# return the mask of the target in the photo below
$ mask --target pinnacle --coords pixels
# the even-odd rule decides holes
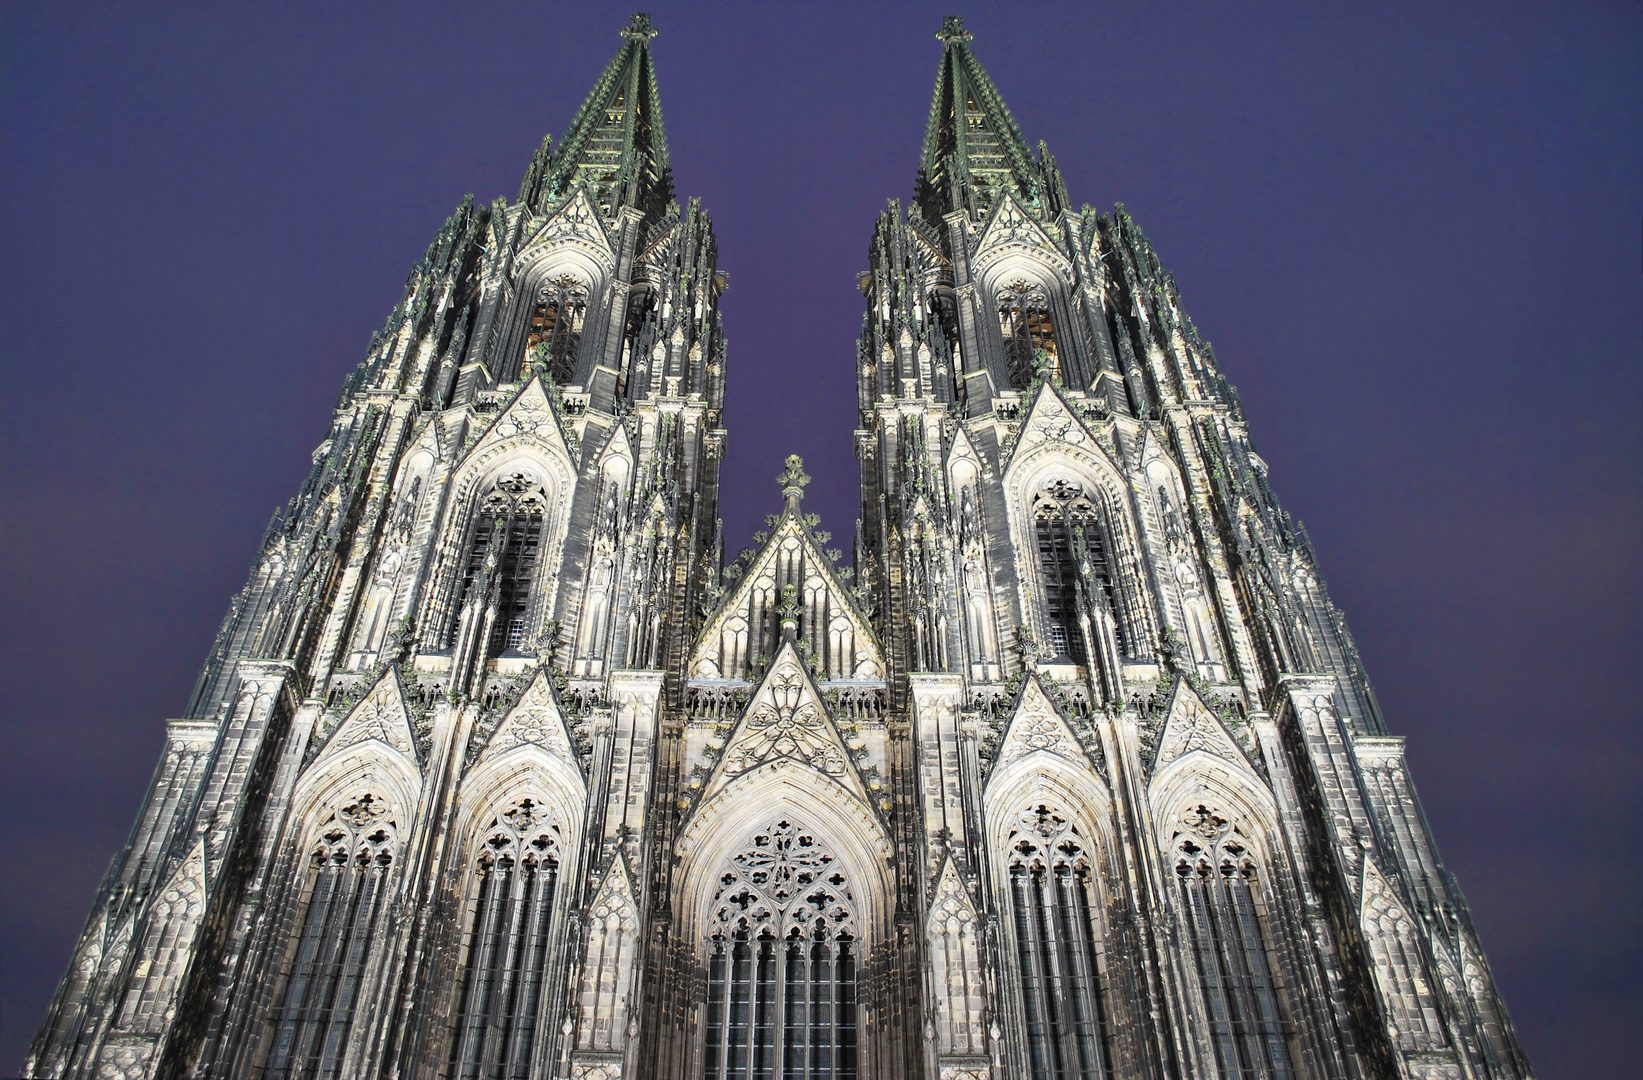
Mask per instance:
[[[962,16],[950,15],[944,18],[942,28],[934,35],[947,46],[962,42],[972,41],[975,36],[964,28]]]
[[[646,43],[658,33],[651,21],[649,14],[644,12],[634,12],[631,17],[630,24],[620,32],[621,36],[631,41],[637,41],[642,44]]]
[[[799,455],[793,454],[788,456],[785,462],[786,468],[777,478],[782,487],[782,492],[790,507],[796,509],[803,496],[804,488],[812,478],[803,471],[803,461]]]

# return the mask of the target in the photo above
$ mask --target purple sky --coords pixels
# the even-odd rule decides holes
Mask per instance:
[[[1643,6],[1534,7],[1497,2],[1330,13],[1315,5],[991,4],[966,12],[976,48],[1030,140],[1047,139],[1076,202],[1127,204],[1180,282],[1185,304],[1239,388],[1280,498],[1309,526],[1335,599],[1346,611],[1393,731],[1409,736],[1414,772],[1445,857],[1461,880],[1529,1055],[1546,1078],[1629,1074],[1643,991],[1640,741],[1643,532],[1643,236]],[[393,5],[0,5],[0,326],[4,326],[0,493],[0,650],[7,673],[0,741],[0,1075],[14,1074],[111,857],[123,842],[162,744],[162,719],[177,715],[271,511],[299,486],[341,383],[396,300],[408,270],[462,194],[511,196],[543,132],[560,133],[619,42],[630,6],[483,3],[436,11]],[[774,477],[786,452],[804,454],[824,527],[848,538],[856,514],[853,359],[862,308],[854,283],[883,200],[910,196],[939,53],[939,5],[652,5],[661,96],[678,189],[712,212],[731,285],[723,306],[730,346],[725,516],[731,553],[780,502]]]

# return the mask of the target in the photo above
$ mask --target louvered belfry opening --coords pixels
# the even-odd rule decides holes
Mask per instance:
[[[1057,479],[1040,490],[1034,506],[1035,537],[1051,647],[1056,657],[1066,657],[1081,665],[1087,664],[1089,654],[1080,616],[1080,602],[1100,604],[1111,610],[1111,584],[1110,567],[1098,511],[1077,483]]]
[[[1203,804],[1188,813],[1189,830],[1178,843],[1175,870],[1180,889],[1181,908],[1208,1018],[1217,1062],[1222,1075],[1260,1080],[1288,1080],[1295,1075],[1271,969],[1264,920],[1257,905],[1258,873],[1250,853],[1230,826],[1226,816]]]
[[[533,312],[528,331],[523,361],[525,365],[538,364],[544,366],[547,373],[557,385],[567,385],[574,378],[577,358],[588,305],[588,289],[572,275],[563,275],[545,284]]]
[[[494,597],[496,614],[488,637],[486,655],[490,658],[526,644],[529,635],[531,606],[539,567],[546,506],[546,492],[533,474],[515,471],[498,479],[478,507],[463,571],[458,611],[476,599],[482,603]],[[452,645],[461,628],[459,620],[452,625]]]
[[[1098,894],[1079,837],[1062,813],[1042,803],[1026,811],[1011,838],[1009,886],[1027,1057],[1032,1080],[1094,1080],[1108,1076],[1108,1021],[1102,995],[1095,921]]]
[[[1015,389],[1027,389],[1040,373],[1049,378],[1059,378],[1061,374],[1058,349],[1048,299],[1040,286],[1019,279],[1002,289],[998,298],[1000,328],[1003,339],[1006,373],[1010,386]]]
[[[498,817],[476,856],[473,881],[474,900],[467,938],[467,954],[460,1011],[455,1028],[452,1075],[460,1080],[527,1080],[534,1050],[543,1033],[537,1022],[550,955],[554,909],[560,869],[559,839],[542,804],[527,797]]]
[[[385,801],[368,792],[337,809],[311,850],[307,888],[294,951],[290,953],[283,992],[275,1018],[273,1043],[264,1075],[271,1078],[338,1078],[362,992],[362,977],[386,903],[389,875],[396,857],[397,841]]]
[[[853,896],[835,857],[812,835],[784,819],[759,834],[724,867],[710,911],[707,941],[707,998],[703,1036],[704,1080],[857,1080],[859,1067],[857,983],[860,952]]]

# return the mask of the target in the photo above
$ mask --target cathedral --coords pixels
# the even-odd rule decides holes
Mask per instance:
[[[1075,207],[1045,145],[1031,149],[956,18],[947,19],[914,192],[872,222],[857,355],[860,516],[838,542],[804,506],[804,463],[789,457],[753,546],[727,558],[719,515],[727,352],[718,306],[727,287],[708,214],[674,192],[647,17],[638,14],[563,137],[535,151],[515,200],[462,201],[412,270],[402,299],[343,388],[305,484],[271,524],[181,717],[167,721],[161,759],[127,847],[115,858],[22,1071],[25,1078],[336,1080],[1233,1080],[1517,1080],[1531,1075],[1457,886],[1439,858],[1409,776],[1305,535],[1278,504],[1234,393],[1145,234],[1126,212]]]

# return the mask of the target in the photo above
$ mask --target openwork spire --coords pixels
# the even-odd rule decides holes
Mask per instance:
[[[539,210],[583,184],[608,217],[624,206],[636,207],[648,217],[659,216],[674,199],[665,134],[649,41],[657,33],[647,14],[637,12],[621,33],[624,42],[577,113],[556,153],[538,155],[522,189],[522,197]]]
[[[964,28],[962,17],[948,16],[936,36],[944,46],[922,154],[919,201],[927,216],[934,218],[961,207],[985,213],[1005,191],[1032,203],[1038,197],[1039,177],[1027,143],[994,84],[968,46],[974,36]]]

